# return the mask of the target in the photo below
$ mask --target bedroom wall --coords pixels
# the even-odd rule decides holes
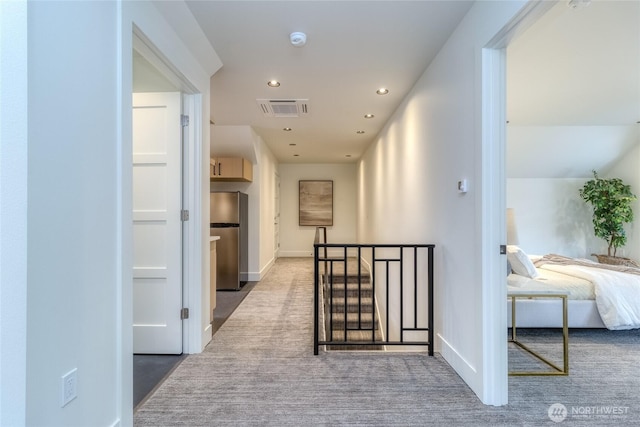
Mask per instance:
[[[607,171],[603,173],[603,177],[612,178],[614,177],[622,179],[625,183],[631,185],[631,190],[639,199],[635,201],[633,205],[634,215],[634,221],[626,226],[627,236],[627,244],[622,248],[618,248],[618,255],[631,258],[640,263],[640,123],[636,127],[636,136],[637,144],[616,163]],[[603,245],[604,251],[607,245]]]
[[[516,220],[520,247],[529,254],[538,254],[555,253],[575,257],[581,257],[595,260],[591,253],[606,253],[607,245],[605,241],[594,236],[592,222],[592,212],[589,205],[580,198],[578,191],[590,177],[583,178],[508,178],[507,183],[507,206],[515,209]],[[608,178],[616,177],[631,185],[633,193],[640,197],[640,143],[636,143],[631,149],[618,156],[617,161],[610,161],[607,169],[598,171],[601,177]],[[628,240],[626,246],[618,250],[618,255],[631,258],[640,261],[640,201],[634,202],[635,221],[626,226]],[[570,157],[565,155],[563,162],[567,171],[577,165],[569,161]],[[536,158],[546,158],[542,153]]]
[[[327,238],[330,243],[356,243],[356,203],[357,197],[356,174],[356,163],[346,163],[344,164],[280,164],[279,169],[281,181],[280,194],[281,205],[280,210],[281,215],[280,228],[280,257],[304,257],[313,255],[313,245],[315,234],[315,227],[307,226],[299,226],[299,180],[333,180],[334,199],[333,226],[327,226]]]
[[[579,197],[579,190],[587,180],[579,178],[565,179],[541,178],[512,178],[507,180],[506,194],[507,206],[514,209],[518,236],[518,244],[526,253],[542,255],[550,253],[554,253],[568,256],[594,259],[588,255],[602,246],[599,240],[594,237],[589,206]]]
[[[507,151],[506,155],[507,177],[512,178],[568,178],[591,177],[591,170],[605,171],[611,169],[621,157],[638,145],[638,125],[621,125],[613,126],[591,125],[517,125],[512,122],[507,126]]]
[[[482,84],[482,48],[524,6],[525,2],[476,2],[362,158],[358,167],[358,240],[362,242],[435,243],[436,348],[485,404],[506,404],[506,375],[502,378],[493,358],[500,356],[485,351],[482,282],[482,196],[480,192],[482,171]],[[462,178],[469,179],[469,193],[459,194],[456,182]]]

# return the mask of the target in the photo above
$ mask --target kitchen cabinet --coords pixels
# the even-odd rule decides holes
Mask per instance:
[[[246,159],[238,157],[219,157],[210,159],[210,181],[233,181],[252,182],[252,174],[253,166],[251,162]]]

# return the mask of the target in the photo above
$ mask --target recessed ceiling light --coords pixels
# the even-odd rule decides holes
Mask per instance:
[[[286,128],[283,128],[283,130],[288,132],[293,130],[291,129],[293,128],[288,127],[284,127]]]
[[[279,87],[281,85],[280,82],[279,82],[275,80],[272,80],[267,83],[267,85],[270,87]]]
[[[355,132],[358,134],[363,134],[366,132],[363,130],[359,130]]]
[[[386,88],[381,88],[376,91],[376,93],[379,95],[385,95],[389,93],[389,90]]]
[[[364,118],[370,119],[374,117],[374,115],[372,114],[366,114],[365,113]]]
[[[348,158],[352,157],[350,154],[348,154],[346,155],[344,156]]]

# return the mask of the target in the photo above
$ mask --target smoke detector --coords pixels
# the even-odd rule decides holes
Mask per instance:
[[[294,32],[290,34],[290,43],[295,47],[301,47],[305,45],[306,43],[306,39],[307,37],[305,33],[301,32]]]

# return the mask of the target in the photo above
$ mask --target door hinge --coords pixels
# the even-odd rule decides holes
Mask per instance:
[[[504,254],[503,255],[507,253],[507,250],[506,245],[500,245],[500,254]]]
[[[189,220],[189,210],[181,210],[181,221],[183,221],[184,222]]]
[[[180,319],[182,320],[189,319],[189,309],[187,308],[182,308],[180,314]]]
[[[181,126],[184,127],[188,126],[189,124],[189,116],[187,115],[182,115],[180,116],[181,120]]]

